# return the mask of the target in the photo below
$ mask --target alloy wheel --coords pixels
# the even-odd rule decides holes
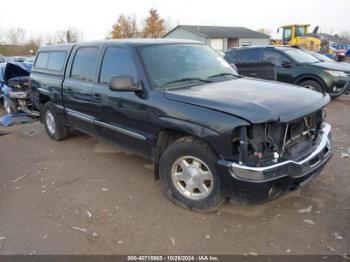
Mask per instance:
[[[45,120],[47,128],[50,134],[54,135],[56,130],[56,126],[53,114],[52,113],[50,110],[47,110],[45,116]]]
[[[311,85],[306,85],[302,87],[315,91],[317,91],[315,87]]]
[[[206,198],[211,192],[213,188],[214,182],[213,176],[210,170],[206,164],[198,158],[191,156],[185,156],[177,159],[174,163],[171,170],[171,175],[173,183],[176,189],[184,196],[190,199],[194,200],[198,200]]]

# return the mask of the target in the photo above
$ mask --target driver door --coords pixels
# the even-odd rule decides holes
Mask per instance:
[[[98,81],[93,90],[94,115],[95,121],[95,128],[98,135],[116,143],[144,156],[148,156],[148,136],[146,132],[148,124],[147,98],[134,92],[128,91],[114,91],[109,88],[109,83],[112,78],[116,76],[132,76],[135,85],[138,83],[137,70],[131,52],[127,48],[120,46],[106,46],[103,52],[103,56],[100,68]]]

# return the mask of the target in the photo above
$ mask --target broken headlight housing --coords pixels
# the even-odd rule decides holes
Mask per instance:
[[[276,163],[283,159],[284,160],[295,159],[299,156],[308,151],[315,142],[319,134],[323,120],[322,110],[310,115],[286,123],[276,122],[272,122],[239,127],[234,130],[232,142],[233,144],[233,154],[235,159],[239,164],[258,167],[273,163]]]

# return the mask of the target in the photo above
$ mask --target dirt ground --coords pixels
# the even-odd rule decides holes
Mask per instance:
[[[335,149],[334,156],[321,175],[306,186],[269,203],[256,206],[243,206],[227,203],[217,212],[208,214],[190,212],[174,205],[164,196],[158,182],[153,181],[152,163],[146,160],[99,141],[86,135],[78,134],[62,142],[55,142],[49,139],[40,123],[24,124],[1,129],[13,132],[0,137],[0,254],[336,254],[342,256],[350,253],[350,158],[341,158],[341,153],[346,151],[350,146],[350,96],[344,96],[331,102],[327,109],[327,121],[332,124]]]

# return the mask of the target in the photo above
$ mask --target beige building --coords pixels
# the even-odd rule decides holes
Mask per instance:
[[[232,48],[242,47],[246,46],[263,45],[268,45],[270,42],[270,36],[261,33],[247,28],[241,27],[233,27],[211,26],[182,25],[181,25],[178,25],[163,37],[166,38],[196,40],[205,43],[218,51],[222,51],[224,52]]]

